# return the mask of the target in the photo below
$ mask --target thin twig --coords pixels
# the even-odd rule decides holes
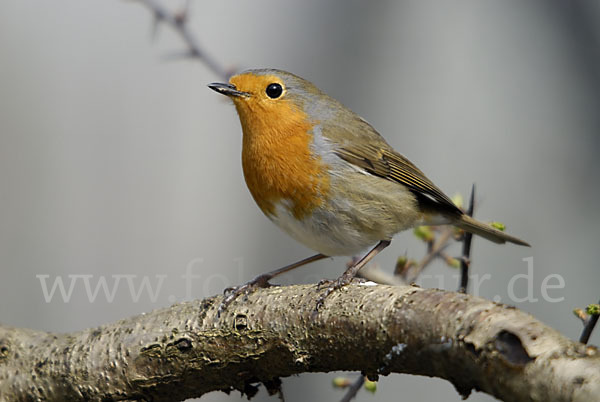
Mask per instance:
[[[391,275],[383,270],[375,263],[371,263],[361,269],[357,275],[359,277],[372,281],[376,283],[397,286],[404,286],[408,284],[399,276],[395,275]]]
[[[365,379],[364,375],[361,374],[349,387],[346,393],[342,399],[341,398],[340,402],[348,402],[355,398],[358,392],[361,388],[364,383]]]
[[[472,240],[473,236],[472,233],[465,232],[463,240],[463,244],[462,255],[460,259],[461,271],[460,283],[458,291],[462,293],[466,293],[467,291],[469,276],[470,256]],[[472,217],[474,212],[475,202],[475,184],[473,184],[470,197],[469,207],[466,213],[468,216]]]
[[[596,325],[600,316],[600,315],[594,314],[588,318],[581,335],[579,341],[584,344],[587,344]]]
[[[439,256],[442,251],[449,246],[449,241],[452,237],[453,233],[453,229],[450,227],[445,227],[441,234],[429,248],[428,252],[419,263],[418,265],[410,267],[401,275],[406,282],[409,283],[413,282],[428,265]]]
[[[219,63],[201,48],[197,39],[190,31],[187,23],[188,19],[188,10],[189,2],[187,2],[186,8],[179,12],[175,13],[170,11],[156,0],[137,0],[142,4],[149,8],[154,15],[153,34],[154,36],[160,21],[168,25],[179,34],[189,49],[184,55],[190,58],[196,58],[202,61],[209,69],[222,78],[228,79],[232,72]]]

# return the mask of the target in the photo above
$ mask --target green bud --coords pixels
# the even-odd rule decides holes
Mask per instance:
[[[587,306],[586,310],[588,315],[600,315],[600,305],[598,304],[591,304]]]
[[[430,242],[434,240],[434,234],[430,227],[428,226],[416,226],[414,230],[414,235],[418,238],[426,242]]]
[[[446,261],[447,265],[453,268],[460,268],[460,262],[458,259],[451,257],[450,257],[446,259]]]
[[[365,379],[364,388],[368,391],[372,393],[375,393],[377,389],[377,382],[371,381],[367,379]]]
[[[587,313],[583,311],[583,310],[579,308],[575,308],[573,311],[573,313],[575,316],[583,321],[585,321],[587,318]]]
[[[349,379],[344,377],[335,377],[332,381],[332,385],[336,388],[344,388],[348,387],[351,383]]]
[[[490,225],[491,226],[496,229],[501,231],[505,231],[506,227],[505,224],[504,224],[500,222],[491,222]]]

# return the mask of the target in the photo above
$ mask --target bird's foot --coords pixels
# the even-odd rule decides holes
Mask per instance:
[[[327,258],[327,256],[320,254],[316,254],[295,263],[287,265],[281,268],[260,275],[243,285],[237,287],[229,288],[224,291],[224,297],[217,311],[217,317],[218,319],[231,303],[241,295],[248,295],[260,288],[267,288],[273,286],[269,282],[270,280],[279,275],[312,262]]]
[[[261,274],[245,284],[238,286],[226,288],[223,293],[224,297],[218,308],[217,315],[218,319],[221,315],[234,300],[241,296],[247,296],[252,293],[261,288],[268,288],[275,285],[270,284],[269,281],[273,276],[269,274]]]
[[[327,285],[327,287],[323,293],[319,297],[313,312],[313,316],[314,315],[318,314],[319,310],[324,304],[326,298],[336,291],[349,284],[356,278],[352,275],[346,272],[334,281],[328,280],[321,280],[317,286],[319,290],[325,285]]]
[[[321,290],[324,286],[328,287],[334,283],[336,281],[329,279],[321,279],[317,284],[317,290]]]

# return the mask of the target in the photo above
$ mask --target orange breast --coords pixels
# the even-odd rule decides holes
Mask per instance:
[[[236,103],[243,131],[243,140],[242,163],[246,183],[255,201],[265,214],[272,216],[275,212],[275,206],[279,201],[288,200],[290,210],[296,218],[300,219],[322,204],[329,190],[329,180],[326,166],[319,157],[311,152],[312,132],[312,125],[305,113],[287,101],[281,101],[276,108],[268,107],[263,108],[260,104],[249,105],[242,103]]]

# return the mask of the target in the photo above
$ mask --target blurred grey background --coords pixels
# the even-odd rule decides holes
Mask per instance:
[[[240,164],[241,130],[233,107],[205,86],[220,79],[197,60],[165,61],[164,57],[185,47],[166,26],[152,42],[150,12],[136,2],[63,0],[3,0],[0,5],[0,321],[4,324],[61,332],[77,330],[169,305],[174,301],[209,296],[261,273],[309,255],[310,251],[285,236],[260,213],[245,187]],[[478,184],[478,218],[503,221],[510,232],[531,242],[532,249],[497,245],[478,239],[474,241],[473,274],[492,276],[478,287],[480,296],[516,305],[572,338],[578,337],[582,326],[570,311],[599,300],[598,196],[600,121],[600,3],[593,1],[346,1],[197,1],[192,1],[190,26],[207,52],[227,66],[283,68],[307,78],[371,122],[393,146],[417,164],[446,192],[467,194],[472,183]],[[361,393],[358,400],[461,400],[449,383],[435,379],[393,375],[381,378],[376,395]],[[283,380],[287,401],[338,400],[344,393],[330,386],[334,374],[310,374]],[[311,282],[341,274],[346,259],[336,257],[281,278],[282,283]],[[421,257],[425,248],[409,233],[402,233],[376,261],[390,272],[398,255]],[[457,273],[439,262],[425,272],[420,284],[455,289]],[[122,276],[111,302],[101,290],[91,302],[83,285],[86,274],[92,290],[103,277],[112,289],[117,274]],[[75,280],[68,302],[63,301],[58,289],[46,302],[42,282],[50,289],[58,277],[67,287]],[[565,288],[549,289],[545,298],[541,286],[551,274],[561,275]],[[514,275],[528,273],[527,257],[533,257],[532,277],[515,280],[512,292],[526,301],[513,300],[508,285]],[[127,280],[138,290],[145,276],[156,292],[155,298],[144,290],[137,299],[130,293]],[[241,396],[216,393],[205,396],[202,401],[238,401]],[[490,401],[488,395],[474,394],[471,401]],[[186,287],[185,272],[197,275]],[[257,400],[270,400],[262,390]],[[561,284],[555,276],[545,284]],[[598,330],[591,343],[600,342]]]

